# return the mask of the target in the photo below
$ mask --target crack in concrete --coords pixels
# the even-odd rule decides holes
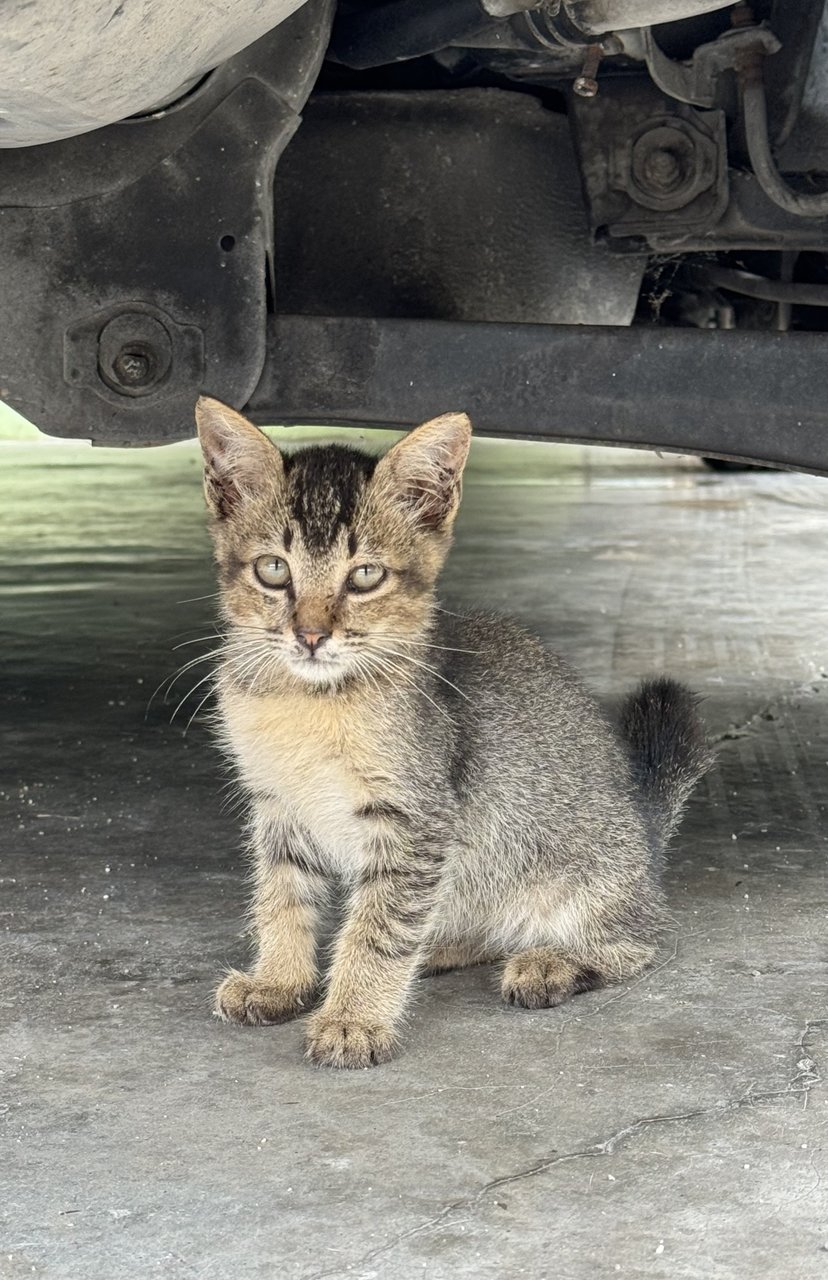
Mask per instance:
[[[764,723],[780,720],[780,711],[787,705],[785,696],[765,705],[744,720],[737,723],[732,723],[723,731],[710,737],[710,741],[713,746],[721,746],[723,743],[748,737]]]
[[[783,691],[743,720],[730,724],[722,731],[709,737],[713,746],[720,747],[727,742],[749,737],[769,722],[777,722],[784,718],[785,713],[791,709],[795,700],[821,694],[828,686],[828,672],[821,670],[812,678],[802,681]]]
[[[389,1254],[402,1242],[448,1220],[447,1225],[454,1225],[449,1216],[456,1211],[474,1209],[490,1191],[539,1176],[562,1164],[612,1155],[620,1144],[652,1126],[667,1125],[717,1115],[731,1114],[758,1104],[773,1102],[784,1097],[801,1096],[806,1109],[811,1090],[822,1081],[817,1064],[808,1051],[808,1041],[814,1028],[828,1027],[828,1019],[810,1019],[806,1023],[792,1047],[797,1052],[796,1073],[783,1088],[755,1093],[752,1086],[740,1097],[722,1100],[711,1105],[690,1110],[643,1117],[615,1131],[607,1138],[574,1151],[544,1158],[521,1170],[491,1179],[471,1195],[456,1199],[431,1218],[408,1229],[384,1244],[371,1250],[344,1266],[310,1273],[303,1280],[322,1280],[352,1272]]]

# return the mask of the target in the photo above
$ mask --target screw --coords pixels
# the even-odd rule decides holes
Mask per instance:
[[[152,375],[152,363],[148,354],[127,346],[122,349],[114,359],[112,367],[114,375],[121,384],[126,387],[139,387],[147,383]]]
[[[579,96],[587,98],[592,98],[596,96],[598,92],[598,83],[595,78],[587,77],[583,75],[579,75],[575,80],[573,84],[573,91]]]
[[[573,83],[573,92],[579,96],[587,98],[596,97],[598,90],[597,73],[604,51],[600,43],[595,43],[588,46],[581,72],[575,79]]]

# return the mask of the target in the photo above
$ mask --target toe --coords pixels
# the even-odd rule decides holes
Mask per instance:
[[[507,1003],[530,1009],[537,1009],[555,1007],[563,1003],[576,992],[578,972],[575,967],[563,958],[544,948],[511,958],[504,972],[502,984],[502,996]]]
[[[214,1009],[215,1014],[224,1021],[250,1025],[273,1025],[290,1019],[302,1013],[310,1004],[312,997],[310,992],[286,989],[258,980],[254,976],[235,970],[229,973],[217,990]]]
[[[308,1035],[307,1056],[313,1062],[320,1065],[354,1069],[377,1065],[388,1060],[392,1056],[395,1045],[395,1038],[390,1028],[380,1025],[371,1025],[348,1018],[324,1016],[312,1020]]]

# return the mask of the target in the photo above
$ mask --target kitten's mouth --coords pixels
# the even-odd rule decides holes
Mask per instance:
[[[337,663],[339,659],[336,655],[332,655],[326,651],[321,651],[309,652],[299,649],[295,649],[291,655],[291,659],[295,662],[304,664],[323,665],[327,664],[330,665]]]
[[[309,682],[316,683],[331,683],[340,677],[344,671],[344,665],[339,656],[317,652],[313,654],[300,652],[291,653],[287,663],[292,673]]]

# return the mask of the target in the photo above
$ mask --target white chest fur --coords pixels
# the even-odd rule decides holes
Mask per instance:
[[[288,694],[257,698],[234,692],[221,697],[225,738],[246,785],[257,795],[257,803],[269,804],[307,831],[332,863],[342,872],[357,871],[363,862],[367,825],[359,810],[389,793],[390,773],[380,742],[375,708],[355,699]]]

